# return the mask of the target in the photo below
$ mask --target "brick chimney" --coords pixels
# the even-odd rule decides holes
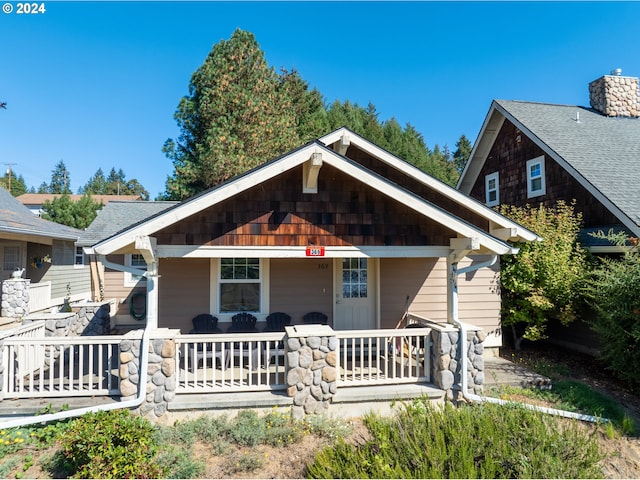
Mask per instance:
[[[589,84],[590,106],[606,116],[615,117],[634,117],[636,118],[640,116],[640,104],[639,81],[637,77],[633,77],[621,76],[621,69],[616,69],[609,75],[605,75],[593,81]]]

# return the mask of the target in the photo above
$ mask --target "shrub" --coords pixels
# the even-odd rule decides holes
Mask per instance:
[[[621,258],[602,258],[599,266],[593,271],[588,294],[597,316],[592,322],[592,328],[597,334],[600,340],[600,356],[607,366],[617,377],[635,386],[640,386],[640,381],[632,365],[640,365],[640,253],[626,250]],[[628,244],[624,236],[610,234],[607,238],[620,245]],[[633,239],[633,243],[637,243],[637,239]]]
[[[229,433],[233,441],[242,446],[254,446],[264,442],[266,426],[264,420],[260,418],[256,412],[252,410],[244,410],[239,412],[234,424]]]
[[[528,242],[517,245],[521,249],[517,255],[503,256],[501,262],[502,322],[503,327],[511,327],[515,349],[519,350],[522,339],[535,341],[546,337],[545,333],[547,321],[551,318],[559,319],[565,325],[574,320],[582,302],[581,287],[587,267],[586,252],[576,243],[582,219],[580,214],[574,214],[573,206],[560,201],[552,209],[543,206],[522,208],[511,206],[502,206],[501,213],[535,232],[542,237],[543,242]]]
[[[593,478],[603,476],[597,465],[601,457],[598,452],[596,439],[589,435],[574,422],[567,422],[559,429],[557,419],[517,406],[505,406],[490,404],[473,405],[456,408],[448,404],[440,410],[430,406],[426,400],[407,404],[395,417],[366,416],[364,420],[371,434],[371,440],[360,446],[349,445],[342,441],[321,451],[308,469],[309,478],[565,478]]]
[[[145,419],[139,416],[130,414],[128,410],[114,410],[87,414],[70,422],[69,428],[62,436],[59,462],[66,473],[73,478],[156,478],[164,474],[154,460],[158,447],[155,427]]]

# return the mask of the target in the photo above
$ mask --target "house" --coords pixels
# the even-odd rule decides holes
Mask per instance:
[[[56,198],[61,196],[61,194],[46,194],[26,193],[15,198],[30,209],[32,213],[39,217],[42,215],[43,211],[42,207],[45,202],[51,202]],[[138,195],[91,195],[92,201],[105,205],[112,201],[141,201],[141,197]],[[74,202],[79,201],[84,195],[70,194],[70,199]]]
[[[24,314],[64,304],[65,297],[72,301],[88,298],[91,292],[90,268],[85,265],[83,251],[74,244],[82,232],[76,229],[41,219],[33,215],[30,210],[5,190],[0,188],[0,279],[3,283],[2,317],[19,317]],[[29,286],[25,292],[28,299],[28,307],[8,312],[9,304],[5,294],[5,284],[15,279],[25,280]],[[15,271],[23,273],[14,276]]]
[[[560,200],[570,203],[575,200],[575,210],[583,215],[583,227],[578,241],[596,254],[619,253],[619,248],[604,240],[595,238],[589,233],[600,231],[625,232],[628,237],[640,237],[640,180],[640,101],[637,78],[623,76],[616,70],[589,83],[590,107],[498,100],[493,101],[457,186],[460,191],[491,207],[505,204],[519,206],[542,204],[550,208]],[[566,328],[551,321],[548,331],[550,341],[584,353],[595,354],[598,347],[597,339],[584,322],[578,320]]]
[[[506,204],[518,206],[543,204],[552,207],[558,200],[576,201],[576,211],[582,213],[584,224],[581,242],[595,253],[616,252],[616,248],[606,242],[596,240],[587,233],[600,230],[624,231],[631,237],[640,237],[640,160],[640,99],[638,89],[638,78],[622,76],[618,70],[590,82],[589,87],[591,109],[580,106],[497,100],[492,102],[466,166],[459,180],[457,189],[490,207]]]
[[[394,328],[399,325],[408,311],[444,325],[455,317],[486,330],[486,349],[501,346],[500,326],[499,256],[518,251],[508,242],[540,240],[532,232],[416,168],[347,129],[342,128],[181,203],[109,202],[80,240],[88,254],[94,255],[105,268],[98,276],[105,297],[121,298],[119,316],[127,317],[127,299],[140,289],[146,292],[146,322],[153,327],[180,329],[184,334],[192,328],[191,319],[202,312],[215,315],[223,326],[238,312],[247,311],[255,315],[261,327],[270,312],[286,312],[299,324],[305,312],[321,311],[335,330]]]

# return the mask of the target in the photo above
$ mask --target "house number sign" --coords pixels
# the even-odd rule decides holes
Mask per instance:
[[[325,247],[307,247],[306,250],[306,256],[309,257],[324,257],[325,255]]]

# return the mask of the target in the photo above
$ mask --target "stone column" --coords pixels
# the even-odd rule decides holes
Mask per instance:
[[[146,393],[145,399],[138,409],[141,414],[154,420],[166,413],[168,403],[175,398],[176,385],[175,350],[175,338],[180,332],[176,329],[156,329],[151,332],[148,353],[148,367],[146,379],[140,379],[140,346],[142,334],[142,330],[133,331],[128,333],[120,346],[120,374],[121,382],[120,386],[123,402],[137,397],[139,384],[143,380]]]
[[[2,281],[2,291],[0,316],[11,318],[21,318],[29,314],[29,293],[30,279],[8,279]]]
[[[287,337],[286,342],[287,366],[286,378],[288,387],[287,392],[288,396],[293,397],[293,412],[294,418],[301,418],[306,414],[322,414],[327,412],[331,401],[337,390],[337,339],[332,328],[327,325],[297,325],[286,327]]]

